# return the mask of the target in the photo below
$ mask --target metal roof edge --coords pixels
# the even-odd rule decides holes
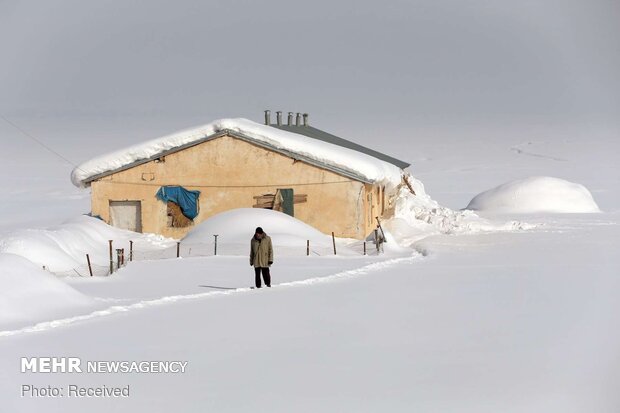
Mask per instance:
[[[310,125],[291,125],[283,124],[281,125],[273,124],[268,125],[281,130],[282,130],[308,137],[359,152],[396,166],[402,169],[408,168],[411,164],[386,154],[365,146],[314,127]]]

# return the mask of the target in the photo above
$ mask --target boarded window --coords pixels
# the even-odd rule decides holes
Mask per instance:
[[[273,209],[279,211],[283,212],[291,216],[294,216],[294,194],[293,189],[277,189],[274,200],[274,205]]]
[[[259,208],[270,209],[283,212],[294,217],[294,204],[304,203],[307,202],[307,194],[294,194],[293,189],[287,188],[283,188],[281,189],[277,189],[274,194],[265,194],[253,197],[255,200],[254,208]]]
[[[110,224],[115,227],[125,229],[136,232],[142,232],[141,215],[141,201],[110,201]]]

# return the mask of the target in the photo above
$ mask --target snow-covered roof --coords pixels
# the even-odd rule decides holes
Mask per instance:
[[[115,172],[133,167],[169,153],[174,152],[199,143],[225,135],[230,135],[259,145],[309,163],[364,182],[378,182],[395,185],[401,182],[402,169],[388,162],[355,150],[272,127],[241,118],[217,120],[205,125],[185,130],[138,144],[107,154],[99,156],[83,163],[73,170],[71,176],[73,184],[79,187],[88,186],[92,181]]]
[[[285,124],[279,125],[275,124],[271,124],[272,127],[299,134],[315,139],[347,148],[363,153],[392,164],[402,169],[406,168],[411,165],[408,163],[385,154],[334,135],[308,125]]]

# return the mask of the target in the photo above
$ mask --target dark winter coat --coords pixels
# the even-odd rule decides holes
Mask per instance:
[[[250,258],[250,264],[256,267],[268,267],[273,261],[273,250],[271,238],[265,234],[265,235],[261,240],[255,238],[257,237],[252,237],[251,241]]]

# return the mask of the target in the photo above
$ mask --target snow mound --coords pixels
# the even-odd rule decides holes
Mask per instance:
[[[113,240],[113,248],[124,248],[128,253],[130,240],[134,241],[134,249],[136,253],[146,251],[156,251],[171,247],[175,244],[174,240],[151,234],[142,234],[116,228],[108,225],[99,219],[87,216],[79,216],[60,225],[46,229],[30,229],[18,230],[10,233],[0,240],[0,253],[9,253],[19,255],[37,264],[40,269],[43,265],[50,271],[60,275],[88,275],[88,271],[85,254],[89,254],[92,266],[96,274],[99,272],[106,273],[109,266],[109,247],[108,240]]]
[[[64,315],[77,308],[85,308],[95,303],[92,299],[80,293],[53,275],[43,270],[38,266],[24,258],[13,254],[0,254],[0,324],[4,326],[12,323]]]
[[[206,220],[198,225],[188,233],[181,243],[184,249],[191,248],[190,255],[204,254],[209,256],[214,246],[214,235],[218,235],[218,254],[227,255],[249,255],[249,244],[254,232],[255,228],[260,226],[271,237],[276,255],[306,255],[306,242],[309,240],[312,253],[324,255],[333,250],[331,237],[322,233],[313,227],[299,220],[284,213],[267,209],[247,208],[239,208],[220,213]],[[347,254],[346,248],[341,248],[338,253]]]
[[[426,193],[423,183],[408,174],[406,178],[414,189],[415,195],[406,187],[401,187],[393,204],[393,217],[385,221],[384,226],[401,246],[410,246],[417,241],[430,236],[441,234],[470,234],[499,231],[513,231],[531,229],[533,225],[515,221],[496,223],[482,218],[472,211],[457,211],[441,206]]]
[[[583,185],[556,178],[541,176],[512,181],[481,193],[472,199],[466,209],[507,213],[593,213],[601,211],[590,193]]]
[[[336,167],[360,175],[370,181],[396,185],[401,181],[401,169],[389,163],[357,151],[314,139],[295,133],[289,132],[241,118],[235,119],[221,119],[205,125],[182,131],[135,145],[104,155],[92,159],[76,167],[72,172],[71,177],[73,184],[79,187],[87,186],[84,181],[93,176],[118,169],[131,163],[149,158],[171,149],[195,142],[210,135],[227,130],[240,133],[252,139],[298,155],[307,157],[321,163]]]

